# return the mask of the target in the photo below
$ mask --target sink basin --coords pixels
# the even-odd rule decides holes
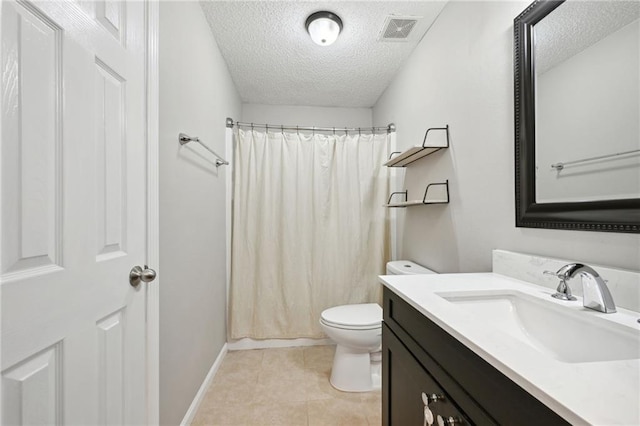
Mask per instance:
[[[640,324],[636,328],[606,319],[601,315],[573,304],[573,308],[514,290],[494,290],[492,291],[461,291],[436,293],[437,295],[475,315],[488,326],[505,332],[540,351],[560,361],[568,363],[580,363],[640,359]],[[623,314],[604,314],[608,315],[625,315]]]

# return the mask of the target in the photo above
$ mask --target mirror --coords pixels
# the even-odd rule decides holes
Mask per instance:
[[[618,232],[640,232],[640,1],[536,1],[514,20],[515,65],[514,69],[516,145],[516,226]]]

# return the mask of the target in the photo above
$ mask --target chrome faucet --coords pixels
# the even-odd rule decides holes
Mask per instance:
[[[552,297],[564,300],[577,300],[572,295],[571,290],[566,281],[580,274],[583,287],[583,306],[587,308],[606,313],[616,313],[616,308],[612,296],[605,282],[597,272],[590,266],[578,263],[572,263],[564,266],[554,273],[545,270],[545,274],[552,274],[558,277],[560,281],[555,294]]]

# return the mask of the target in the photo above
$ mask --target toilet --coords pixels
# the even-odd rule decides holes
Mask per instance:
[[[330,377],[330,384],[336,389],[347,392],[365,392],[380,388],[381,384],[381,359],[382,309],[377,303],[364,303],[337,306],[324,310],[321,315],[320,325],[329,338],[337,344]],[[386,271],[387,275],[431,274],[435,272],[410,261],[399,260],[387,263]]]

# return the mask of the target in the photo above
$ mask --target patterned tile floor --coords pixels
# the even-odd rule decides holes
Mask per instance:
[[[282,348],[229,352],[224,359],[195,417],[193,425],[227,425],[239,426],[244,425],[321,426],[364,426],[381,424],[381,391],[362,393],[347,393],[338,391],[329,384],[329,377],[335,346],[313,346],[311,347]]]

